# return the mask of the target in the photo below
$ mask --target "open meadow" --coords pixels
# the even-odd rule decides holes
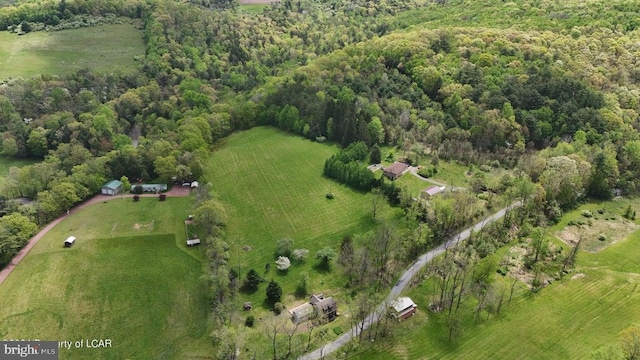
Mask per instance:
[[[313,257],[317,251],[328,246],[338,251],[340,242],[344,236],[367,232],[374,227],[371,210],[370,195],[356,191],[322,176],[324,161],[339,150],[337,146],[318,143],[268,127],[259,127],[248,131],[237,133],[227,138],[211,157],[205,177],[212,185],[213,192],[224,204],[229,220],[226,228],[227,240],[230,246],[230,266],[238,270],[243,278],[249,269],[253,268],[267,280],[273,279],[280,283],[290,302],[301,273],[305,272],[310,276],[309,292],[323,292],[330,297],[339,295],[346,281],[336,267],[329,273],[317,267],[318,261]],[[303,264],[292,262],[291,268],[285,273],[276,271],[275,264],[276,241],[286,237],[293,239],[293,248],[304,248],[309,250],[309,256]],[[264,285],[256,293],[243,295],[250,301],[261,304],[265,298]],[[396,219],[400,212],[386,206],[380,218]],[[330,191],[336,196],[331,201],[325,197]],[[266,264],[271,264],[271,271],[265,273]]]
[[[19,36],[5,31],[0,32],[0,79],[5,79],[11,77],[30,77],[40,74],[61,75],[70,73],[76,69],[87,67],[98,70],[112,68],[119,66],[131,67],[135,65],[134,56],[144,55],[144,44],[141,31],[137,30],[130,24],[105,24],[98,26],[50,32],[38,31]]]
[[[76,341],[98,339],[111,341],[111,347],[61,349],[61,359],[179,359],[200,358],[210,350],[207,338],[207,306],[205,285],[201,280],[201,251],[185,247],[184,220],[190,211],[191,198],[170,198],[161,203],[155,198],[144,198],[135,203],[129,198],[117,199],[93,205],[71,215],[44,236],[0,287],[0,339],[40,339],[63,341]],[[76,244],[70,248],[63,248],[63,241],[69,234],[77,237]]]
[[[0,156],[0,179],[8,174],[11,167],[18,167],[18,168],[38,162],[32,159],[23,159],[9,158]]]
[[[588,359],[598,352],[607,352],[610,346],[616,346],[627,329],[640,324],[640,294],[637,290],[640,280],[640,266],[637,261],[637,256],[640,252],[640,231],[635,231],[623,239],[595,253],[579,252],[576,270],[536,293],[529,292],[522,283],[511,302],[498,318],[491,317],[474,324],[473,313],[475,303],[463,303],[464,313],[462,334],[454,341],[449,343],[444,314],[434,314],[426,309],[435,292],[431,280],[409,290],[408,294],[418,305],[420,310],[415,316],[395,326],[391,340],[372,347],[358,354],[357,359],[416,359],[420,358],[455,359]],[[560,223],[549,229],[553,231],[575,226],[566,223],[581,217],[584,210],[606,209],[607,222],[621,222],[623,209],[629,204],[636,204],[628,200],[617,200],[612,202],[585,205],[565,216]]]

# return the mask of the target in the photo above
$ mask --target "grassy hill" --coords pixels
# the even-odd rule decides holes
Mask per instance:
[[[212,183],[213,190],[225,205],[229,220],[226,230],[231,253],[230,266],[241,270],[242,277],[252,267],[262,274],[268,262],[272,267],[271,272],[263,275],[266,279],[274,278],[282,285],[285,293],[293,294],[300,272],[307,271],[311,278],[310,291],[339,292],[344,283],[337,270],[330,274],[319,274],[313,269],[317,261],[313,258],[316,251],[328,245],[337,250],[344,235],[366,232],[374,226],[371,213],[370,195],[355,191],[322,176],[324,161],[339,149],[335,146],[318,143],[268,127],[261,127],[231,135],[211,157],[205,178]],[[285,237],[293,239],[295,248],[305,248],[309,250],[309,257],[305,263],[292,265],[287,274],[276,273],[274,261],[277,240]],[[264,291],[263,287],[248,298],[260,304],[264,298]],[[396,216],[396,212],[387,207],[384,216]],[[334,193],[335,199],[329,200],[324,196],[330,191]]]
[[[42,239],[0,287],[0,337],[10,339],[33,338],[53,340],[111,339],[112,347],[61,350],[61,359],[137,359],[150,358],[183,359],[207,346],[201,339],[206,333],[206,293],[201,279],[201,255],[197,249],[187,249],[183,242],[184,235],[183,220],[189,212],[190,198],[171,198],[161,203],[155,198],[143,198],[137,204],[128,199],[118,199],[94,205],[65,219]],[[77,237],[76,246],[63,249],[62,242],[69,234]]]
[[[105,69],[120,66],[135,66],[134,56],[144,54],[144,45],[141,32],[137,30],[130,24],[107,24],[85,28],[52,32],[33,32],[20,36],[7,32],[0,32],[0,79],[5,79],[11,77],[29,77],[39,74],[47,74],[58,75],[67,74],[76,69],[87,67],[95,69]]]

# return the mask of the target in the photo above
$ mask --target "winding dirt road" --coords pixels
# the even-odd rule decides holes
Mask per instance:
[[[521,202],[518,201],[502,209],[472,226],[464,230],[451,238],[446,242],[419,257],[403,274],[391,290],[385,301],[378,305],[375,311],[367,316],[365,320],[354,327],[335,340],[326,344],[322,347],[317,349],[298,358],[300,360],[312,360],[321,359],[325,356],[334,352],[347,343],[354,337],[358,336],[360,332],[366,330],[382,316],[391,302],[397,298],[420,269],[451,247],[469,238],[472,232],[477,232],[481,230],[486,226],[504,217],[507,212],[512,209],[521,206]]]
[[[86,207],[94,204],[116,199],[120,199],[122,197],[133,197],[133,194],[126,194],[124,195],[109,196],[107,195],[96,195],[71,209],[68,214],[63,215],[55,219],[44,227],[35,235],[27,243],[10,262],[0,272],[0,283],[1,285],[14,269],[43,236],[47,234],[50,230],[67,217]],[[190,188],[187,187],[173,186],[170,190],[165,193],[168,197],[177,197],[188,196],[190,192]],[[140,197],[157,197],[157,194],[141,194]]]

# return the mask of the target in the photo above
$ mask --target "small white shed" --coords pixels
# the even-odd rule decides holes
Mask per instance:
[[[200,239],[188,239],[190,240],[186,240],[187,247],[188,246],[194,246],[200,244]]]
[[[76,240],[76,237],[72,236],[67,237],[64,242],[64,247],[70,247],[74,245]]]

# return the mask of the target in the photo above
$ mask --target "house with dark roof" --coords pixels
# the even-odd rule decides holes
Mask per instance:
[[[323,294],[315,294],[310,297],[310,301],[294,308],[288,311],[292,317],[292,321],[297,324],[312,319],[317,319],[322,322],[329,322],[334,320],[337,316],[337,302],[331,297],[325,298]]]
[[[393,164],[387,167],[383,168],[383,174],[392,180],[396,180],[398,178],[408,170],[409,166],[409,165],[404,163],[398,162],[394,162]]]
[[[121,181],[117,180],[112,180],[101,187],[101,194],[108,195],[116,195],[122,191],[123,189],[123,184]]]

